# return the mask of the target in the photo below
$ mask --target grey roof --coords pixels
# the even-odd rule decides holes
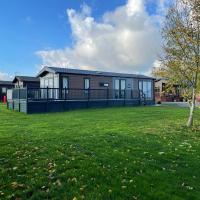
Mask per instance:
[[[162,81],[167,81],[169,79],[165,78],[155,78],[155,82]]]
[[[13,85],[12,81],[1,81],[0,79],[0,85]]]
[[[39,82],[39,78],[35,77],[25,76],[15,76],[14,81],[13,79],[13,83],[17,81],[16,80],[20,81],[31,82]]]
[[[50,67],[45,67],[38,73],[37,77],[40,77],[43,73],[47,72],[58,73],[75,74],[90,75],[101,76],[118,77],[131,78],[135,78],[154,79],[154,78],[143,75],[135,74],[120,73],[112,72],[108,72],[96,71],[88,70],[72,69],[68,68]]]

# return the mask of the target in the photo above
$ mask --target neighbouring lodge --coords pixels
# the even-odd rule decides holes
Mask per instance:
[[[180,86],[179,84],[174,84],[170,89],[166,88],[168,87],[168,80],[163,78],[157,78],[159,79],[155,79],[155,99],[156,103],[169,102],[180,102],[187,101],[187,99],[184,99],[183,91]],[[200,94],[197,94],[196,101],[199,102],[200,102]]]
[[[13,78],[13,83],[16,89],[17,88],[23,88],[27,87],[34,88],[38,88],[40,86],[40,82],[39,78],[35,77],[25,76],[15,76],[14,80]]]
[[[152,105],[155,103],[154,78],[142,75],[108,72],[95,71],[53,67],[44,67],[35,78],[29,80],[15,77],[13,82],[15,85],[15,89],[8,91],[7,95],[8,103],[7,101],[8,108],[22,112],[29,113],[58,112],[76,108],[99,107],[114,106],[137,105]],[[26,80],[36,84],[37,85],[24,84]]]
[[[8,89],[12,89],[14,86],[12,82],[10,81],[0,81],[0,101],[1,103],[6,95]]]
[[[180,86],[177,84],[173,85],[173,86],[170,90],[167,90],[167,80],[163,78],[160,78],[155,80],[155,98],[156,102],[178,102],[183,101],[183,97],[182,95]]]

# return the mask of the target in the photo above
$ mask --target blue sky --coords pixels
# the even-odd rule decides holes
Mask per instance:
[[[127,0],[114,0],[110,1],[106,0],[83,0],[85,1],[77,0],[0,0],[0,28],[1,26],[0,35],[0,72],[10,75],[20,74],[27,75],[35,75],[37,68],[41,63],[41,58],[36,55],[36,52],[41,50],[46,51],[56,49],[72,48],[74,40],[72,34],[71,25],[66,14],[66,10],[71,8],[80,14],[81,12],[81,5],[88,5],[92,11],[92,16],[96,22],[100,21],[104,13],[113,11],[117,8],[126,4]],[[156,7],[152,0],[151,3],[146,4],[149,15],[154,15]]]

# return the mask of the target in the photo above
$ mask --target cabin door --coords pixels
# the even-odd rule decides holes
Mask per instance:
[[[66,99],[68,92],[69,91],[65,89],[68,89],[68,83],[69,85],[68,81],[68,77],[62,77],[62,93],[61,93],[63,100],[65,98]]]
[[[120,99],[124,98],[126,86],[126,80],[122,79],[116,79],[115,82],[115,98]]]
[[[53,90],[54,92],[53,85],[53,79],[51,78],[48,79],[49,95],[49,98],[52,99],[53,97]]]

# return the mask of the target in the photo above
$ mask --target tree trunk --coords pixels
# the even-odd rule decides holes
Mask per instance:
[[[190,104],[190,113],[187,124],[187,127],[192,127],[193,125],[193,118],[195,107],[196,96],[196,92],[195,88],[193,88],[192,95],[192,100]]]

